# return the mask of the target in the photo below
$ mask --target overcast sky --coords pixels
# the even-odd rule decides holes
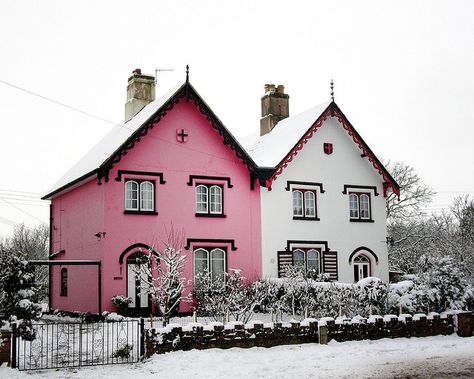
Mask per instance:
[[[2,1],[0,6],[0,237],[11,233],[13,224],[24,222],[29,225],[48,220],[48,203],[38,200],[70,167],[110,129],[113,123],[123,122],[127,79],[134,68],[140,67],[144,73],[153,74],[156,68],[174,68],[173,72],[159,72],[157,94],[162,93],[184,81],[186,64],[190,65],[190,81],[234,135],[242,137],[259,129],[260,99],[265,83],[283,84],[290,96],[290,114],[295,114],[329,99],[329,81],[334,78],[336,102],[379,158],[407,162],[416,169],[423,181],[439,193],[430,209],[438,210],[449,205],[453,197],[462,193],[474,193],[474,73],[474,0],[429,1],[235,1],[41,1]],[[101,121],[49,102],[11,87],[3,81],[111,121]]]

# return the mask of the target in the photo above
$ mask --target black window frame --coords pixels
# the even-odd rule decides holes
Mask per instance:
[[[372,215],[372,200],[371,193],[367,192],[363,192],[351,191],[352,192],[348,192],[349,206],[349,221],[352,222],[369,222],[373,223],[374,221]],[[365,195],[368,197],[369,203],[368,201],[369,207],[369,217],[367,218],[362,218],[361,215],[361,196],[362,196]],[[351,213],[350,203],[351,195],[353,195],[357,196],[358,210],[358,217],[351,217],[350,211]]]
[[[206,183],[196,182],[194,188],[194,193],[195,217],[227,218],[224,212],[225,200],[224,189],[224,185],[219,183]],[[221,213],[211,213],[211,200],[210,189],[213,187],[219,187],[221,191]],[[207,188],[207,212],[198,212],[197,207],[197,189],[199,186],[203,186]]]
[[[291,200],[292,212],[293,220],[314,221],[319,221],[320,219],[318,216],[318,202],[317,191],[314,189],[292,188],[291,191],[292,197],[291,195]],[[315,213],[314,216],[307,216],[306,213],[305,199],[305,195],[308,191],[314,194],[315,209]],[[303,214],[302,216],[295,215],[294,212],[294,194],[296,191],[301,192],[303,196],[303,202],[302,206]]]
[[[124,181],[124,214],[130,214],[153,215],[158,215],[158,212],[156,210],[156,181],[152,179],[142,179],[126,178]],[[153,184],[153,210],[141,210],[141,190],[140,188],[142,183],[147,182]],[[138,210],[126,209],[127,191],[126,187],[128,182],[134,182],[138,184],[138,199],[137,197],[138,205]]]

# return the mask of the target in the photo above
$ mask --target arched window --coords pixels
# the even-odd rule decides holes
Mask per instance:
[[[300,250],[301,249],[297,249],[293,251],[293,265],[305,268],[305,255],[304,251]]]
[[[359,217],[359,204],[358,197],[356,194],[352,193],[349,195],[350,211],[350,218],[353,219],[358,219]]]
[[[215,186],[211,186],[209,190],[210,194],[210,213],[215,214],[221,214],[222,212],[222,189],[220,186],[214,185]]]
[[[303,194],[302,192],[298,190],[294,190],[293,193],[293,216],[302,217],[303,217]]]
[[[319,274],[320,270],[320,266],[319,251],[312,249],[307,251],[307,269]]]
[[[200,284],[196,281],[199,279],[199,275],[210,273],[212,280],[225,280],[226,264],[226,251],[220,248],[197,248],[194,252],[194,269],[195,285]]]
[[[315,207],[315,193],[312,191],[305,191],[304,195],[305,205],[305,217],[314,217],[316,216]]]
[[[68,288],[68,272],[67,268],[62,268],[61,271],[61,275],[60,292],[60,296],[67,296]]]
[[[207,186],[203,185],[200,185],[196,186],[196,212],[199,213],[208,213],[208,190]]]
[[[208,251],[204,249],[200,248],[194,251],[194,273],[195,277],[201,274],[207,273],[208,271]]]
[[[356,282],[371,275],[370,259],[365,255],[364,254],[360,254],[355,257],[353,261],[354,269],[354,281]]]
[[[360,218],[363,219],[370,219],[370,200],[368,195],[366,194],[361,194],[360,197]]]
[[[148,181],[143,181],[145,182],[140,183],[140,210],[145,211],[153,211],[154,209],[154,187],[152,183]]]
[[[225,279],[225,254],[224,250],[218,248],[211,250],[211,274],[212,280],[220,280],[224,281]]]
[[[138,203],[139,194],[138,187],[139,189],[138,183],[132,180],[130,180],[125,182],[125,210],[139,210],[139,201]]]

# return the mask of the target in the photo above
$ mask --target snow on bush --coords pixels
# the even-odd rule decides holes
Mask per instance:
[[[40,318],[42,313],[42,308],[38,301],[38,296],[39,288],[35,281],[35,276],[34,267],[28,264],[21,252],[5,251],[0,253],[0,308],[5,317],[11,324],[15,323],[18,327],[19,333],[24,339],[31,340],[35,339],[35,331],[32,325],[32,321]]]

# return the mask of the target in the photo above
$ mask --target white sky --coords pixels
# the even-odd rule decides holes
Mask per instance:
[[[174,68],[175,72],[162,72],[158,78],[158,94],[185,80],[185,64],[190,64],[190,81],[237,138],[253,132],[259,128],[260,97],[265,83],[284,84],[290,96],[290,113],[294,114],[329,99],[329,79],[334,78],[336,102],[378,156],[407,163],[413,166],[425,182],[439,192],[432,209],[447,207],[456,194],[468,192],[474,194],[474,153],[472,148],[474,132],[474,2],[469,0],[433,1],[240,1],[231,3],[219,1],[5,1],[0,4],[0,79],[114,122],[122,122],[127,79],[134,68],[140,67],[144,73],[154,74],[154,68]],[[24,222],[29,225],[48,220],[48,202],[40,202],[29,196],[43,194],[92,146],[110,129],[111,125],[48,102],[0,83],[0,237],[11,232],[11,222]]]

